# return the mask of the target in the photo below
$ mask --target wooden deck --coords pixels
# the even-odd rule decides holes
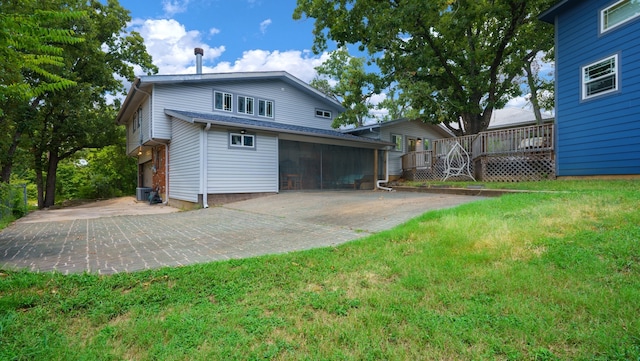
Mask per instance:
[[[446,154],[457,141],[469,153],[471,161],[470,171],[478,180],[511,182],[550,179],[555,179],[554,124],[549,124],[485,132],[474,135],[452,138],[439,139],[432,142],[432,149],[427,151],[409,152],[402,157],[403,176],[410,180],[441,180],[444,176]]]

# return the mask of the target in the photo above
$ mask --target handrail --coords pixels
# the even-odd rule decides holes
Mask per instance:
[[[403,170],[433,167],[434,161],[445,157],[449,150],[458,142],[473,160],[483,155],[500,154],[511,154],[550,151],[554,151],[554,124],[544,124],[515,128],[482,132],[475,135],[469,135],[460,137],[437,139],[432,141],[432,150],[411,152],[402,156],[402,166]]]

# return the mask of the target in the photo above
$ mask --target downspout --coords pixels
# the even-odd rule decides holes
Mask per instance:
[[[169,148],[170,144],[166,144],[165,147],[165,187],[166,201],[164,202],[165,206],[169,204],[169,190],[170,186],[169,179]]]
[[[388,164],[389,158],[389,153],[388,149],[385,149],[385,179],[376,181],[376,188],[379,189],[387,191],[393,191],[393,189],[389,187],[384,187],[380,185],[383,183],[388,183],[389,181],[389,168]]]
[[[207,123],[203,130],[203,150],[202,161],[203,163],[202,168],[203,174],[202,178],[203,186],[202,184],[203,204],[203,208],[209,208],[208,201],[208,140],[208,132],[211,127],[211,123]]]

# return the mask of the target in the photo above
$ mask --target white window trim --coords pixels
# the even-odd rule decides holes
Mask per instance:
[[[637,13],[622,21],[610,26],[605,29],[605,13],[612,8],[627,0],[620,0],[601,10],[600,13],[600,33],[605,33],[612,30],[617,28],[639,17],[640,17],[640,12]]]
[[[258,99],[258,110],[256,113],[257,116],[267,118],[274,119],[275,107],[274,101],[265,99]],[[265,103],[265,114],[261,115],[259,110],[261,101]],[[267,110],[269,106],[266,106],[270,103],[271,105],[271,114],[269,115]]]
[[[229,135],[229,148],[246,149],[256,149],[256,136],[253,134],[248,134],[240,132],[230,132]],[[235,136],[239,136],[241,139],[241,144],[233,144],[232,139]],[[252,145],[253,146],[249,146],[245,145],[245,138],[253,138]]]
[[[240,98],[244,98],[244,109],[241,110],[239,107],[236,111],[241,114],[252,115],[256,114],[255,113],[255,100],[253,97],[247,96],[239,95],[237,96],[238,100],[238,107],[240,104]],[[249,112],[248,105],[250,103],[251,103],[251,108]],[[250,98],[250,102],[248,101]]]
[[[332,112],[327,110],[316,108],[315,111],[315,116],[320,118],[331,119],[332,119]]]
[[[396,144],[396,145],[393,150],[394,151],[403,152],[404,150],[404,145],[405,141],[404,140],[404,136],[399,134],[391,133],[391,141]],[[400,139],[400,149],[398,149],[398,145],[397,144],[394,140],[394,137],[396,137]]]
[[[217,89],[214,93],[213,106],[214,110],[219,111],[229,112],[233,112],[233,105],[234,107],[233,100],[233,94],[227,92],[221,91],[217,91]],[[217,108],[216,105],[216,95],[221,93],[222,97],[222,108]],[[231,99],[231,103],[229,108],[227,110],[225,107],[225,98],[227,98]]]
[[[602,96],[608,94],[616,92],[620,89],[620,69],[619,54],[616,54],[603,58],[581,67],[581,100],[587,100]],[[610,59],[614,59],[614,71],[613,73],[615,81],[615,87],[611,89],[607,90],[591,95],[587,95],[587,85],[592,82],[600,78],[592,79],[588,82],[585,81],[585,73],[586,69],[599,63],[609,60]],[[604,76],[612,75],[610,73]]]

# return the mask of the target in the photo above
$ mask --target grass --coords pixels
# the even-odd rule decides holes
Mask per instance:
[[[44,274],[8,271],[0,272],[0,360],[210,360],[215,359],[334,360],[481,359],[492,360],[640,360],[640,181],[600,182],[547,182],[543,188],[563,192],[510,195],[425,214],[401,226],[341,246],[288,254],[108,276]]]

